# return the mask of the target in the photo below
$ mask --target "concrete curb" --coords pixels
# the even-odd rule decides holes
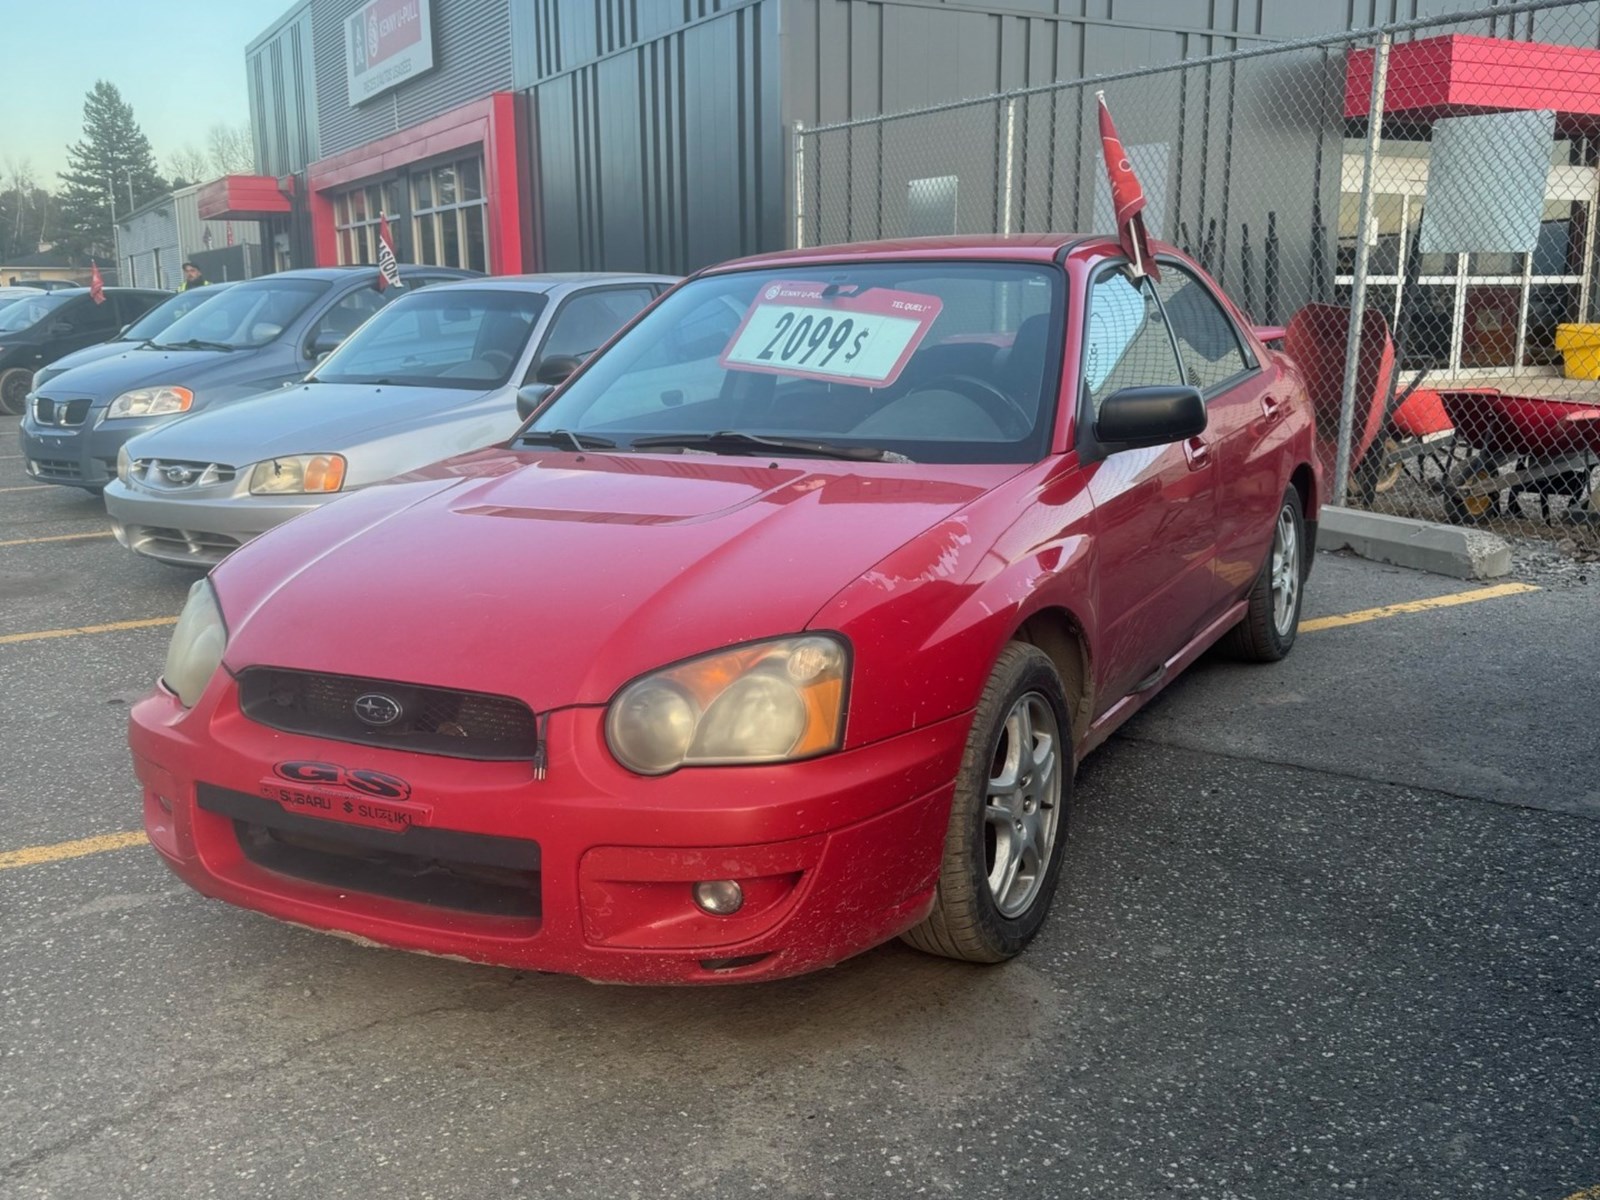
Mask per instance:
[[[1462,579],[1490,579],[1505,576],[1511,571],[1511,547],[1501,538],[1481,531],[1334,506],[1324,506],[1320,511],[1318,550],[1348,549],[1362,558]]]

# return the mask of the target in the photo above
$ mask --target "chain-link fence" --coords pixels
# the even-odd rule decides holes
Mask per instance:
[[[1111,233],[1114,221],[1096,124],[1095,91],[1103,89],[1127,153],[1145,187],[1150,232],[1190,252],[1259,325],[1287,327],[1283,345],[1308,370],[1328,477],[1349,503],[1410,516],[1489,525],[1503,532],[1600,544],[1600,302],[1596,292],[1596,206],[1600,192],[1600,0],[1536,0],[1440,19],[1410,22],[797,131],[795,239],[802,245],[915,235],[1079,230]]]

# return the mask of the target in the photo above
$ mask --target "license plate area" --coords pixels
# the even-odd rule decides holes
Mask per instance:
[[[345,892],[365,893],[451,911],[537,921],[541,914],[540,847],[533,841],[413,826],[399,832],[289,813],[272,800],[206,784],[197,785],[198,807],[231,820],[244,858],[263,870]]]

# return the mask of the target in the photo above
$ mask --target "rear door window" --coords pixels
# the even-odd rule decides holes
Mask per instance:
[[[630,319],[650,303],[652,297],[649,288],[642,286],[587,291],[569,299],[556,314],[539,355],[541,359],[560,356],[584,357],[605,343]]]
[[[1179,346],[1187,382],[1206,394],[1251,369],[1234,325],[1219,302],[1198,278],[1173,263],[1165,262],[1161,265],[1162,281],[1155,287]]]

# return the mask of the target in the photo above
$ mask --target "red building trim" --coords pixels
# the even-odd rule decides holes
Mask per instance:
[[[529,188],[519,159],[518,112],[514,93],[498,92],[383,139],[313,163],[307,169],[312,239],[317,266],[338,263],[333,193],[361,181],[381,177],[418,162],[481,143],[483,149],[490,273],[505,274],[534,270],[522,215]]]
[[[287,191],[276,177],[267,176],[228,175],[205,184],[198,192],[196,198],[200,218],[207,220],[251,219],[287,214],[292,210],[293,176],[286,181]]]
[[[1600,114],[1600,50],[1468,35],[1449,35],[1395,44],[1390,52],[1384,109],[1385,115],[1444,116],[1503,111],[1555,110],[1565,127],[1591,124]],[[1353,51],[1348,58],[1344,110],[1346,118],[1364,117],[1369,110],[1375,51]]]

